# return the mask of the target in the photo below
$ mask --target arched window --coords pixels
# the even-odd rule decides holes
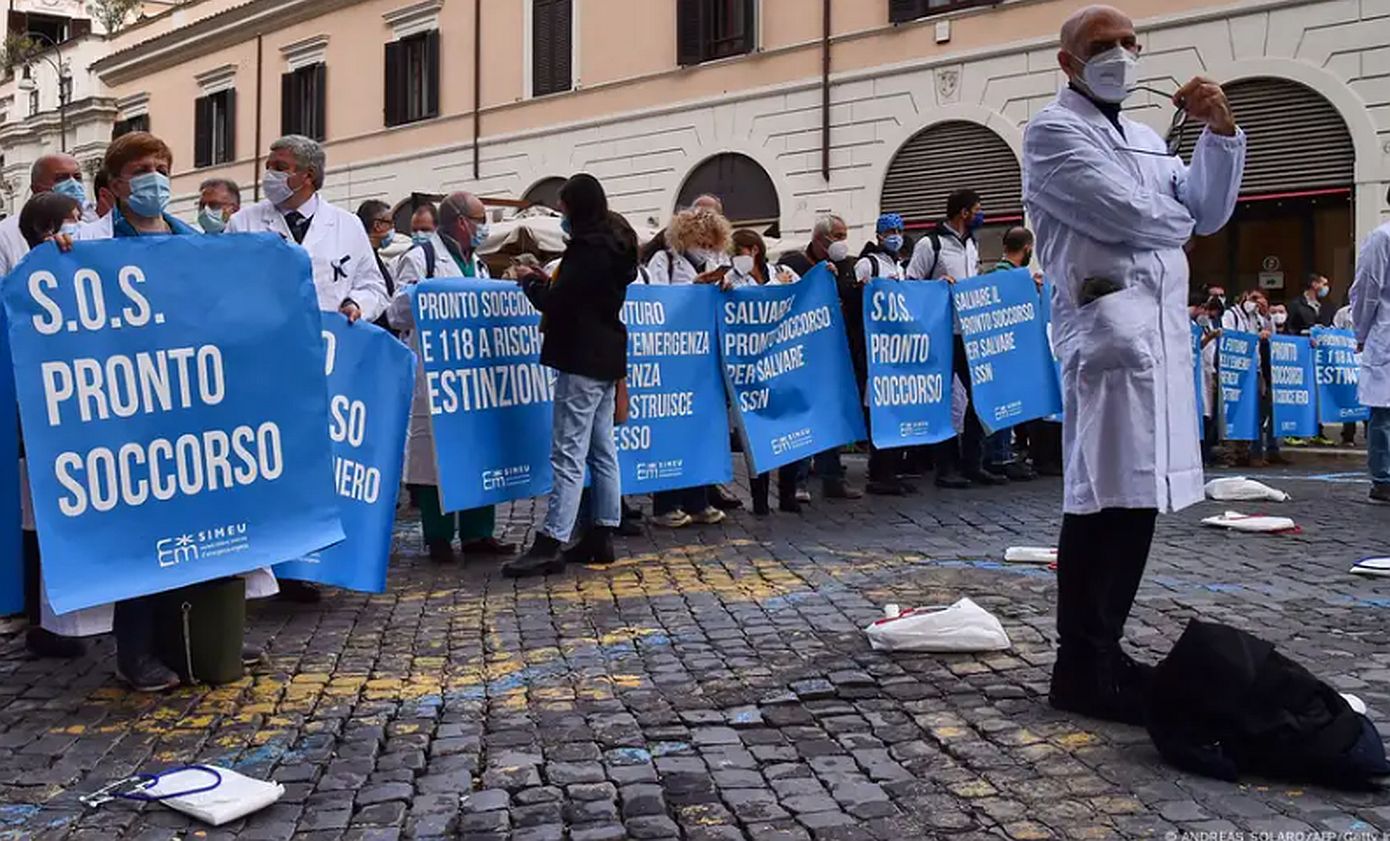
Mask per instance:
[[[566,182],[566,179],[559,177],[548,177],[534,184],[523,196],[523,200],[531,204],[544,206],[559,211],[559,201],[560,190]]]
[[[780,206],[776,189],[768,173],[753,158],[737,153],[721,153],[702,162],[690,173],[680,191],[677,202],[677,208],[687,207],[702,194],[709,194],[719,197],[724,207],[724,212],[735,228],[744,227],[757,229],[773,237],[779,237]]]

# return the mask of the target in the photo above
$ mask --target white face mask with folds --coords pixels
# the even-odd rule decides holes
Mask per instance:
[[[1085,88],[1099,101],[1117,104],[1122,103],[1137,85],[1137,56],[1129,50],[1118,45],[1093,57],[1084,63],[1080,80]]]

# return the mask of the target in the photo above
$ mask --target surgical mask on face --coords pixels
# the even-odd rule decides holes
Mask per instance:
[[[71,222],[67,222],[62,225],[59,233],[70,238],[75,238],[80,227],[79,223]]]
[[[985,222],[985,214],[981,211],[975,214],[968,223],[969,230],[973,231],[983,226]]]
[[[80,203],[84,203],[86,199],[86,194],[82,182],[74,178],[69,178],[55,184],[53,188],[54,193],[69,197]]]
[[[902,249],[903,243],[903,235],[894,234],[885,237],[882,244],[886,250],[894,254],[898,253]]]
[[[832,262],[840,262],[847,258],[849,253],[849,246],[847,242],[843,240],[839,240],[830,243],[827,249],[827,253],[828,259]]]
[[[1118,104],[1124,101],[1137,84],[1137,56],[1129,50],[1118,45],[1093,57],[1084,63],[1081,78],[1083,84],[1093,97],[1103,102]]]
[[[1325,286],[1318,289],[1316,293],[1317,298],[1322,299],[1326,298],[1330,292],[1330,287]]]
[[[169,203],[171,195],[171,186],[169,178],[161,172],[149,172],[134,177],[129,180],[130,194],[126,201],[131,211],[145,218],[153,218],[161,215]]]
[[[1195,320],[1196,324],[1204,329],[1208,329],[1211,325],[1211,319],[1207,314],[1203,313],[1198,315]]]
[[[395,244],[397,233],[393,230],[384,235],[379,245],[377,246],[378,250],[384,250]]]
[[[431,240],[431,233],[424,231],[418,231],[413,233],[411,238],[413,243],[417,245],[421,245]]]
[[[262,189],[267,199],[276,206],[286,203],[294,194],[294,190],[289,186],[289,173],[273,170],[267,170],[264,174],[262,180]]]
[[[753,270],[755,261],[752,255],[740,254],[732,257],[732,266],[735,272],[741,275],[751,275]]]
[[[473,222],[472,227],[471,246],[475,249],[480,248],[486,240],[490,232],[490,225],[487,223],[478,224]]]
[[[560,225],[561,229],[564,235],[568,237],[572,235],[572,228],[571,223],[568,217],[562,217]]]
[[[1245,301],[1242,306],[1243,311],[1248,315],[1252,315],[1256,314],[1258,307],[1254,301]]]
[[[1288,318],[1287,313],[1283,312],[1275,313],[1272,316],[1273,323],[1277,326],[1281,326],[1285,324]]]
[[[209,207],[205,207],[200,210],[198,218],[199,225],[205,233],[214,234],[221,234],[225,229],[226,223],[220,210],[215,210]]]
[[[1026,267],[1031,265],[1033,260],[1033,252],[1031,251],[1023,253],[1021,266]]]
[[[707,271],[715,268],[718,264],[718,255],[716,251],[709,249],[693,249],[690,253],[690,257],[694,259],[696,271]]]

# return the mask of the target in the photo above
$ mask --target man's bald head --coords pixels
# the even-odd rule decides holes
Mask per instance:
[[[438,232],[456,241],[463,250],[471,252],[474,231],[487,222],[486,210],[481,200],[472,193],[461,191],[449,195],[441,203],[438,210]]]
[[[1120,10],[1108,5],[1091,5],[1074,12],[1063,24],[1060,33],[1059,64],[1072,77],[1079,75],[1081,63],[1118,45],[1136,53],[1140,50],[1132,20]]]
[[[703,194],[695,198],[691,205],[691,209],[707,209],[721,215],[723,214],[723,207],[722,200],[717,196],[710,194]]]
[[[42,156],[36,160],[31,168],[31,191],[36,194],[51,191],[56,183],[69,179],[82,180],[82,169],[76,158],[66,154],[55,153]]]

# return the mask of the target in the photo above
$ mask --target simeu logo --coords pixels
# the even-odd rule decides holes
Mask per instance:
[[[777,455],[796,449],[808,446],[813,442],[810,428],[805,428],[786,435],[773,438],[771,442],[773,453]]]
[[[488,470],[482,471],[482,482],[484,491],[490,491],[499,489],[524,485],[530,482],[531,474],[531,469],[529,465],[520,465],[494,470]]]
[[[157,558],[158,563],[161,569],[200,559],[200,551],[191,534],[185,534],[176,538],[159,540],[156,544]]]

